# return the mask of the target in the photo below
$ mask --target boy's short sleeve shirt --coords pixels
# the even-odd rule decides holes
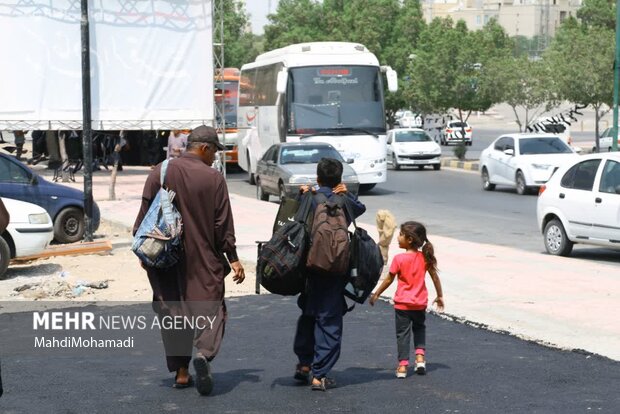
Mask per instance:
[[[409,252],[399,254],[395,256],[390,267],[390,273],[397,275],[398,280],[397,289],[394,298],[394,308],[402,310],[422,310],[426,309],[428,302],[428,294],[425,283],[426,266],[424,257],[422,252]]]

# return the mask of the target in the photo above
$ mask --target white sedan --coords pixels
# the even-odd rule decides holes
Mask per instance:
[[[526,194],[546,183],[555,171],[564,164],[570,162],[580,156],[560,138],[551,134],[533,134],[516,133],[501,136],[494,141],[480,154],[480,167],[483,189],[489,191],[494,190],[497,185],[515,186],[518,194]]]
[[[545,247],[549,254],[566,256],[571,253],[574,243],[583,243],[620,249],[620,154],[616,152],[586,155],[560,168],[547,183],[541,187],[537,205],[538,226],[543,235]]]
[[[34,204],[6,198],[1,198],[10,216],[10,220],[7,228],[0,238],[0,279],[3,278],[7,269],[11,259],[26,256],[34,255],[42,252],[46,248],[53,238],[53,225],[50,217],[44,209]]]
[[[388,162],[396,171],[402,166],[416,166],[421,170],[427,165],[431,165],[435,170],[439,170],[441,166],[441,148],[423,129],[417,128],[397,128],[387,132],[387,158]]]

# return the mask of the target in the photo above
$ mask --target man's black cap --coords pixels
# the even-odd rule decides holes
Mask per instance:
[[[192,142],[207,143],[215,144],[219,150],[225,150],[225,146],[219,142],[216,130],[212,127],[204,125],[202,125],[194,129],[193,129],[188,138],[188,142]]]

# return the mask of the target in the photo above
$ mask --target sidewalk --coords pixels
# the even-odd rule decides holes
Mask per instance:
[[[433,239],[446,299],[446,313],[450,317],[498,331],[505,331],[523,338],[545,343],[564,349],[581,349],[620,361],[620,324],[616,321],[620,310],[620,278],[616,267],[601,263],[528,252],[512,248],[462,241],[436,235]],[[108,201],[109,174],[95,174],[93,178],[94,197],[100,208],[102,218],[128,227],[132,226],[139,207],[143,183],[150,169],[144,167],[127,167],[117,178],[116,191],[117,201]],[[256,241],[269,239],[274,218],[278,208],[277,204],[231,194],[231,202],[234,216],[239,257],[245,262],[256,263]],[[83,189],[83,177],[79,176],[70,186]],[[374,224],[359,224],[376,237]],[[390,248],[390,256],[400,252],[395,239]],[[391,298],[395,288],[395,283],[384,295]],[[361,216],[364,222],[373,223],[374,217]],[[432,285],[429,280],[429,297],[434,297]],[[246,272],[253,273],[255,268],[248,266]]]

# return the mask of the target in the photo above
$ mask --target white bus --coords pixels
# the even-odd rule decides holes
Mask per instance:
[[[361,191],[372,189],[377,183],[385,182],[387,173],[386,154],[386,129],[382,72],[386,72],[389,91],[397,90],[397,74],[391,68],[379,65],[378,59],[361,44],[341,42],[313,42],[293,45],[271,51],[258,56],[255,61],[242,67],[238,97],[239,101],[237,114],[239,166],[249,174],[250,184],[254,183],[257,162],[271,145],[280,142],[311,141],[331,143],[357,173]]]

